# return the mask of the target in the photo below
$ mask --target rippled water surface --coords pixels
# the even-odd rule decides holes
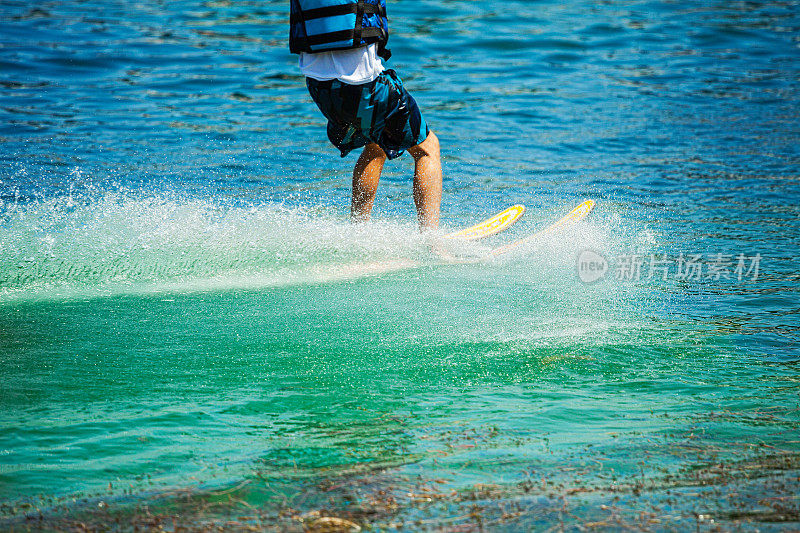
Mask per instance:
[[[429,251],[430,238],[416,233],[408,156],[386,165],[372,223],[352,227],[347,221],[353,155],[343,160],[325,138],[325,127],[286,44],[288,3],[281,1],[3,1],[0,11],[0,529],[67,529],[78,526],[314,528],[330,517],[379,530],[659,529],[791,529],[800,527],[800,336],[797,247],[800,243],[800,2],[390,1],[392,66],[404,80],[441,142],[445,176],[442,220],[449,229],[473,223],[515,202],[529,207],[515,228],[478,244],[454,244],[456,254],[474,256],[545,226],[588,197],[598,202],[589,219],[505,257],[472,264],[445,264]],[[606,262],[606,277],[589,284],[580,257]]]

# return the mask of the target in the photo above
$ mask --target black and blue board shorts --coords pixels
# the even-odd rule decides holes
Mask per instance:
[[[309,93],[328,121],[327,130],[328,139],[340,150],[342,158],[353,150],[371,143],[379,145],[389,159],[396,158],[409,148],[418,145],[427,138],[429,130],[416,102],[404,87],[394,71],[386,68],[374,81],[358,85],[350,85],[338,80],[320,81],[306,77]]]

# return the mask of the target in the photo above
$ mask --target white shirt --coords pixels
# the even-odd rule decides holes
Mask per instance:
[[[371,82],[384,70],[381,60],[377,53],[377,43],[353,49],[329,51],[314,53],[300,53],[299,65],[303,75],[321,81],[336,79],[348,84],[355,85]]]

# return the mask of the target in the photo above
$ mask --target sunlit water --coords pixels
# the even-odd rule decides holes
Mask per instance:
[[[470,224],[516,202],[529,206],[523,220],[506,233],[476,244],[455,244],[455,254],[473,257],[545,226],[588,197],[598,202],[588,220],[507,256],[471,264],[444,264],[415,229],[408,156],[386,166],[372,223],[355,227],[347,222],[352,155],[343,161],[325,139],[324,124],[286,47],[287,2],[2,2],[0,15],[0,527],[68,527],[71,520],[108,522],[147,503],[192,525],[247,515],[243,523],[302,529],[322,513],[381,528],[521,529],[593,523],[601,527],[738,527],[753,520],[763,529],[797,526],[800,461],[799,276],[800,215],[800,2],[390,2],[392,61],[441,141],[445,173],[443,219],[449,229]],[[587,250],[608,262],[605,279],[583,283],[577,258]]]

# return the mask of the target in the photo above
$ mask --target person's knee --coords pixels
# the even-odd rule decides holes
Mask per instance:
[[[386,155],[379,145],[375,143],[370,143],[365,146],[363,151],[362,156],[370,161],[376,160],[382,163],[386,161]]]
[[[440,148],[438,139],[434,133],[431,130],[424,141],[413,147],[409,148],[409,153],[416,159],[426,156],[433,156],[438,157]]]

